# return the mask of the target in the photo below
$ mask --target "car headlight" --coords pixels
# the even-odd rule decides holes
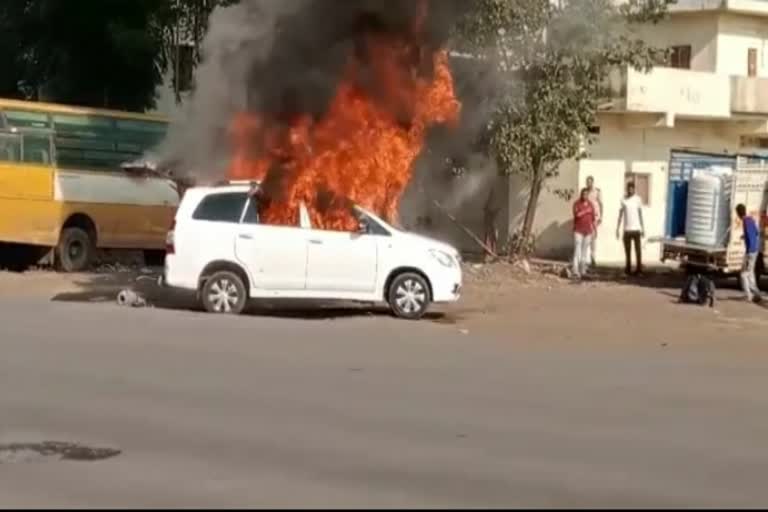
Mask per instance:
[[[456,262],[454,258],[449,254],[441,250],[431,249],[429,252],[431,256],[437,260],[442,265],[450,268],[455,266]]]

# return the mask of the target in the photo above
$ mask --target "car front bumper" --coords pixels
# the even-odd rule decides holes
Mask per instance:
[[[433,290],[433,302],[439,303],[442,302],[454,302],[460,299],[462,288],[462,276],[460,268],[447,268],[442,270],[431,279]]]

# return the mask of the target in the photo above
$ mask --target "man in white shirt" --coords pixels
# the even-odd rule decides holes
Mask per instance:
[[[626,196],[622,199],[616,232],[617,239],[619,239],[621,234],[622,222],[623,220],[623,241],[625,252],[625,259],[626,263],[625,270],[628,275],[631,273],[631,245],[634,244],[636,260],[636,274],[642,274],[642,254],[641,241],[644,237],[644,225],[642,213],[642,201],[635,191],[635,186],[633,182],[628,182],[626,188]]]
[[[596,244],[598,232],[598,228],[602,222],[603,208],[601,190],[595,186],[593,176],[588,176],[586,180],[586,186],[588,193],[588,198],[592,204],[595,211],[595,229],[592,236],[590,246],[590,262],[593,269],[596,265]]]

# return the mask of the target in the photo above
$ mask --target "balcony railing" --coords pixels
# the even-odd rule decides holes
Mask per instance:
[[[670,113],[679,117],[702,118],[728,118],[731,114],[731,80],[728,76],[711,73],[660,67],[655,67],[647,73],[630,68],[614,71],[606,82],[608,88],[607,92],[612,101],[612,109],[630,112],[655,113]]]

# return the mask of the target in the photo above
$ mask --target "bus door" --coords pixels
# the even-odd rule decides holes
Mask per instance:
[[[54,195],[53,184],[53,156],[52,134],[50,130],[22,129],[7,125],[4,129],[0,129],[0,198],[11,199],[46,200],[52,200]]]
[[[50,133],[8,127],[0,132],[0,242],[10,242],[43,245],[53,245],[57,239],[59,219],[54,199],[54,179],[51,137]]]

